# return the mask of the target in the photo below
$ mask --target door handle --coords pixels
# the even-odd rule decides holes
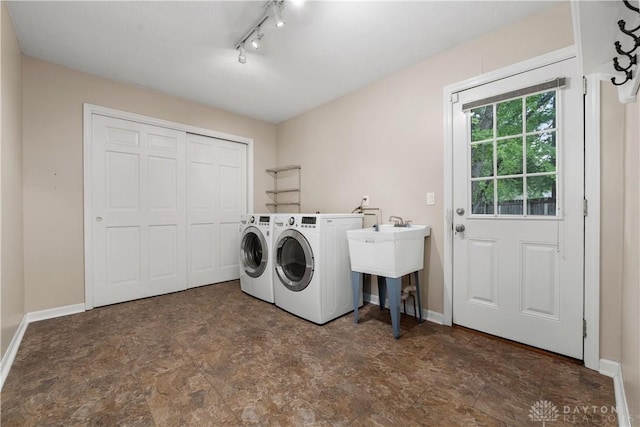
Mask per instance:
[[[463,224],[456,224],[455,227],[455,231],[458,232],[464,232],[465,230],[465,225]]]
[[[97,218],[96,216],[96,221],[98,222],[102,221],[102,217],[98,216]]]

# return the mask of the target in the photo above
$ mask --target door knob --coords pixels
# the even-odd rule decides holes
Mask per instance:
[[[456,224],[455,229],[456,232],[464,232],[465,230],[465,225],[463,224]]]
[[[464,215],[465,211],[465,209],[463,208],[457,208],[456,211],[456,213],[460,216]]]
[[[98,222],[102,221],[102,217],[98,216],[97,218],[96,216],[96,221]]]

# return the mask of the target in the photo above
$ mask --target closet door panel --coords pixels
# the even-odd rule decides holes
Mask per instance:
[[[94,216],[92,225],[93,239],[93,306],[101,306],[186,289],[186,152],[186,134],[182,132],[94,114],[92,118],[92,209]]]
[[[247,200],[247,189],[246,174],[247,154],[246,145],[204,136],[187,134],[188,168],[188,201],[189,253],[190,260],[188,278],[188,287],[194,287],[239,278],[239,242],[238,229],[240,215],[246,212]]]

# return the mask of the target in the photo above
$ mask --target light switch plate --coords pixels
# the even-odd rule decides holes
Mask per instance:
[[[427,205],[431,206],[435,205],[435,193],[431,192],[430,192],[428,193],[427,194]]]

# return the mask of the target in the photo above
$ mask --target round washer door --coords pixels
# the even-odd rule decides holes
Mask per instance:
[[[304,290],[310,283],[314,272],[314,261],[311,247],[306,238],[298,231],[289,229],[281,233],[275,246],[276,252],[276,272],[282,284],[288,289],[292,291],[297,292]]]
[[[266,241],[262,232],[255,227],[247,227],[244,232],[241,239],[240,260],[243,268],[247,275],[254,278],[262,275],[266,268],[268,256],[267,245]]]

